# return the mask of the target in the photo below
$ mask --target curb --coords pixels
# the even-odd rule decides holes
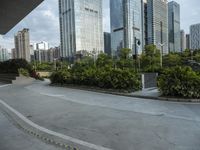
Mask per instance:
[[[188,99],[178,98],[162,97],[146,96],[136,95],[132,95],[127,93],[123,93],[108,91],[97,89],[90,89],[89,87],[85,87],[71,86],[63,85],[63,86],[55,84],[50,84],[50,86],[61,87],[69,88],[74,89],[82,90],[85,91],[96,92],[101,93],[114,95],[127,97],[138,98],[142,98],[152,100],[164,101],[173,102],[178,102],[182,103],[180,102],[187,103],[200,103],[200,99]],[[85,89],[86,88],[88,89]]]
[[[13,108],[0,99],[0,107],[16,124],[23,130],[27,133],[45,142],[59,147],[68,150],[113,150],[108,148],[107,148],[96,145],[67,136],[53,131],[47,129],[36,124],[29,120],[24,116]]]

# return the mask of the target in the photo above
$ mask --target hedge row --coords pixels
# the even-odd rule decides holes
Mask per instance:
[[[128,69],[124,70],[117,68],[119,69],[109,68],[110,69],[102,68],[98,68],[98,69],[94,67],[93,68],[89,67],[87,68],[83,68],[67,70],[60,70],[56,72],[53,73],[50,78],[52,83],[55,84],[55,83],[60,84],[72,84],[81,85],[92,86],[109,89],[114,89],[127,90],[136,91],[140,89],[141,88],[140,77],[140,76],[133,71]]]
[[[196,72],[195,72],[189,67],[175,67],[171,68],[168,68],[163,70],[161,74],[158,78],[158,86],[160,90],[163,94],[165,96],[179,97],[188,98],[200,98],[200,75]]]
[[[18,70],[21,68],[28,70],[30,73],[32,69],[31,65],[25,60],[23,59],[13,59],[11,60],[6,61],[4,62],[0,62],[0,73],[9,73],[18,74]]]

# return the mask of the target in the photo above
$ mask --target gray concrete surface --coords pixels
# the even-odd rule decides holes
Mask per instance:
[[[19,129],[14,125],[13,125],[12,121],[8,120],[6,116],[0,111],[0,150],[62,150],[59,148],[54,147],[56,146],[49,145],[29,135],[28,135]]]
[[[148,88],[146,89],[141,90],[143,91],[139,91],[131,93],[133,96],[143,96],[146,97],[144,96],[153,97],[157,97],[161,96],[161,94],[158,89],[159,88]]]
[[[124,97],[106,94],[63,88],[51,87],[45,82],[34,82],[36,83],[25,87],[23,86],[11,85],[6,87],[0,88],[0,98],[13,107],[32,121],[51,130],[88,142],[110,148],[116,150],[196,150],[200,150],[200,105],[194,104],[168,102]]]

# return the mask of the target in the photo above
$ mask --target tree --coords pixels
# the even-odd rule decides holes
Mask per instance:
[[[163,57],[163,66],[166,67],[181,66],[182,65],[181,56],[179,54],[175,53],[171,53]]]
[[[96,66],[99,68],[104,67],[112,67],[114,63],[111,57],[106,54],[102,53],[98,55],[98,58],[96,62]]]
[[[131,52],[131,49],[125,48],[124,48],[120,50],[120,56],[119,60],[116,61],[116,64],[118,68],[123,69],[123,70],[127,68],[131,68],[131,70],[134,66],[133,64],[133,60],[130,56]]]
[[[157,49],[155,45],[148,45],[144,47],[146,48],[145,49],[142,54],[140,58],[141,62],[141,67],[143,71],[148,72],[154,72],[159,70],[160,68],[160,50]]]
[[[191,59],[191,51],[188,49],[187,49],[181,53],[182,60],[183,62]]]
[[[131,51],[131,49],[127,48],[122,48],[120,51],[120,59],[128,59],[130,55]]]

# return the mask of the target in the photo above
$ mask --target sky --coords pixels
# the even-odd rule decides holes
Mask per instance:
[[[11,30],[5,35],[4,36],[0,36],[0,45],[5,48],[9,49],[9,50],[14,47],[14,36],[18,31],[23,29],[24,28],[29,28],[30,30],[30,37],[31,43],[34,43],[44,41],[49,42],[50,46],[58,46],[60,42],[59,27],[58,0],[44,0],[44,2],[40,5],[27,16]],[[189,31],[189,26],[192,24],[200,23],[200,19],[199,15],[200,11],[200,0],[174,0],[179,3],[181,7],[181,29],[184,29],[187,34]],[[103,16],[104,20],[103,23],[104,31],[110,31],[109,7],[109,0],[102,0],[103,2],[103,12],[104,12]]]

